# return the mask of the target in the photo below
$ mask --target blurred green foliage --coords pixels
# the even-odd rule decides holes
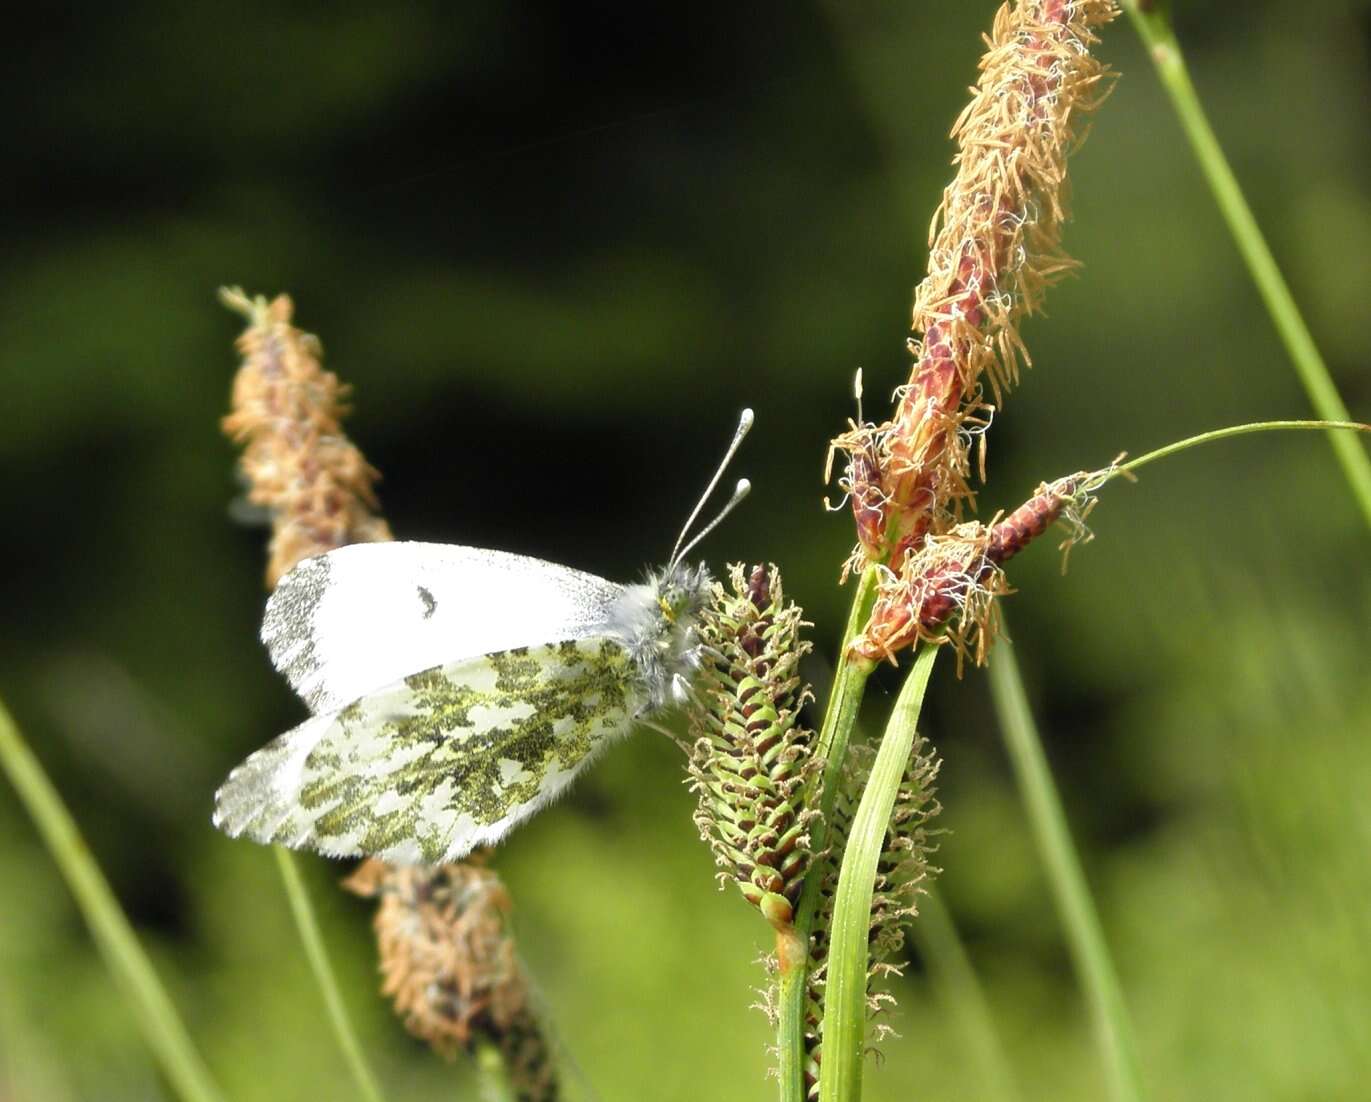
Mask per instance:
[[[266,5],[148,3],[27,16],[4,73],[12,152],[0,291],[7,532],[0,549],[0,690],[66,798],[233,1099],[350,1098],[269,854],[210,829],[210,793],[228,767],[302,714],[258,647],[263,533],[229,521],[234,451],[220,436],[238,322],[213,301],[219,283],[290,293],[357,396],[350,432],[386,477],[382,500],[399,536],[502,546],[625,579],[663,554],[741,405],[755,405],[760,423],[740,465],[761,491],[706,547],[712,561],[776,559],[830,663],[848,595],[835,584],[851,524],[820,509],[822,452],[849,413],[852,370],[865,366],[869,411],[904,377],[907,307],[951,151],[947,141],[995,3],[663,8],[510,4]],[[1067,578],[1046,546],[1013,563],[1015,638],[1134,1013],[1154,1099],[1355,1099],[1371,1077],[1371,684],[1367,538],[1324,443],[1305,435],[1235,441],[1149,469],[1138,487],[1111,486]],[[1066,244],[1086,265],[1024,329],[1036,365],[994,424],[983,512],[1015,505],[1042,480],[1228,422],[1305,414],[1305,402],[1129,27],[1115,24],[1102,50],[1124,75],[1074,166],[1075,215]],[[763,1098],[768,1028],[750,1004],[766,927],[735,897],[715,893],[674,747],[642,733],[501,850],[524,952],[564,1044],[575,1098]],[[1202,96],[1355,417],[1371,417],[1369,130],[1371,5],[1362,0],[1205,2],[1175,4]],[[1080,999],[977,672],[958,680],[937,677],[926,730],[944,754],[943,884],[1027,1098],[1097,1099],[1103,1089]],[[0,1098],[17,1102],[162,1098],[154,1068],[31,826],[3,787],[0,805]],[[333,889],[340,866],[303,861],[366,1042],[397,1099],[473,1098],[474,1083],[409,1041],[376,994],[368,905]],[[885,1065],[868,1078],[871,1099],[985,1097],[928,962],[912,959]]]

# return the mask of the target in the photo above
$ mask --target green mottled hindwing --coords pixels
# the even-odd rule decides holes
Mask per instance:
[[[216,820],[227,832],[341,856],[372,854],[397,863],[437,864],[499,839],[509,828],[556,798],[584,765],[616,736],[628,731],[644,703],[628,652],[613,638],[595,637],[497,652],[414,673],[337,711],[317,716],[255,753],[229,779],[218,795]]]

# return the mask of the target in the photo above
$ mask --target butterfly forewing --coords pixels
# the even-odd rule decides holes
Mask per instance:
[[[412,674],[333,713],[316,716],[249,757],[229,778],[216,797],[216,823],[232,835],[314,849],[331,856],[375,855],[396,863],[434,864],[456,859],[479,845],[493,843],[514,825],[559,795],[577,772],[616,736],[627,731],[643,702],[625,649],[611,638],[597,637],[498,652]]]
[[[601,635],[623,587],[590,574],[524,556],[484,549],[410,541],[351,545],[303,562],[283,578],[268,603],[261,633],[274,663],[314,712],[329,712],[417,671],[522,646]]]

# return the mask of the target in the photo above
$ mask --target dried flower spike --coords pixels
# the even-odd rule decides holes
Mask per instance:
[[[248,484],[248,501],[270,511],[273,527],[267,575],[269,589],[299,560],[351,543],[391,540],[388,524],[377,514],[373,485],[379,476],[342,432],[347,387],[321,365],[322,348],[316,338],[292,326],[293,304],[288,296],[250,298],[239,288],[229,288],[219,294],[225,304],[248,318],[249,326],[236,342],[243,361],[234,381],[230,414],[223,419],[223,432],[245,446],[239,465]]]
[[[1110,466],[1096,471],[1082,471],[1039,486],[1035,495],[1009,515],[992,525],[987,543],[987,556],[994,564],[1001,564],[1016,555],[1031,541],[1044,533],[1052,524],[1060,522],[1068,529],[1067,537],[1058,547],[1063,553],[1063,573],[1070,549],[1077,544],[1088,542],[1094,537],[1085,522],[1096,503],[1096,493],[1108,481],[1119,474],[1118,465],[1123,458],[1121,454]]]
[[[511,901],[496,872],[477,863],[450,864],[430,869],[401,868],[368,859],[343,885],[358,894],[382,899],[375,918],[384,994],[391,996],[407,1027],[446,1056],[482,1037],[498,1049],[521,1102],[555,1102],[559,1091],[550,1050],[526,997],[527,983],[504,922]],[[376,509],[372,486],[378,476],[340,429],[346,388],[319,364],[319,341],[291,325],[293,307],[288,295],[269,301],[236,288],[220,291],[224,304],[248,317],[250,325],[236,343],[244,359],[234,383],[231,413],[222,421],[225,434],[247,445],[241,463],[250,502],[270,509],[274,529],[267,575],[269,589],[299,561],[349,543],[390,541],[391,531]]]
[[[884,554],[887,495],[881,484],[880,452],[881,434],[877,426],[866,420],[863,413],[863,371],[858,368],[854,381],[854,396],[857,406],[857,419],[849,421],[849,429],[830,443],[824,474],[825,485],[831,481],[834,460],[839,452],[847,455],[846,470],[839,478],[838,486],[851,508],[859,543],[843,566],[842,581],[854,570],[860,571],[868,561],[879,561]],[[827,511],[837,511],[842,505],[832,505],[825,499]]]
[[[808,828],[812,815],[802,804],[808,781],[818,764],[810,756],[811,732],[799,724],[799,713],[811,692],[796,672],[799,660],[810,646],[800,638],[802,610],[785,601],[777,568],[757,566],[748,574],[737,564],[730,569],[732,593],[717,584],[699,625],[704,652],[691,719],[688,772],[690,785],[700,799],[694,820],[714,853],[722,881],[732,880],[744,895],[778,930],[790,926],[810,859]]]
[[[498,1046],[504,1058],[505,1070],[521,1102],[555,1102],[558,1092],[550,1051],[530,1006],[528,989],[508,925],[511,899],[496,873],[473,861],[434,868],[397,868],[369,858],[343,884],[358,895],[380,900],[375,919],[383,988],[408,1030],[449,1059],[484,1042]]]

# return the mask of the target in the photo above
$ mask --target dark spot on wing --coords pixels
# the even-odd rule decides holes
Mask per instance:
[[[417,592],[419,597],[425,606],[424,617],[425,620],[431,618],[436,609],[436,600],[430,590],[423,586],[417,586]]]

